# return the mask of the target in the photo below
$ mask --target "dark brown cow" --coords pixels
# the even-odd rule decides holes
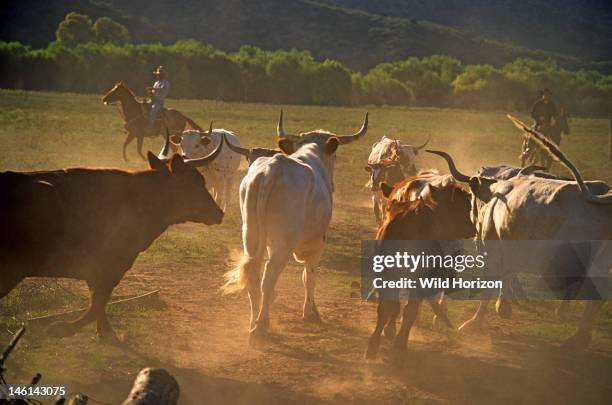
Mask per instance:
[[[470,194],[453,183],[444,183],[437,186],[425,183],[423,190],[423,180],[418,175],[407,179],[397,185],[393,190],[402,189],[402,193],[413,194],[420,190],[418,198],[405,201],[399,201],[389,198],[383,220],[377,234],[377,240],[456,240],[474,237],[475,230],[470,220]],[[375,358],[378,352],[382,332],[387,326],[391,329],[390,335],[394,334],[395,321],[400,311],[399,293],[397,298],[387,298],[379,300],[376,327],[369,341],[366,358]],[[403,310],[401,328],[394,341],[394,349],[400,351],[405,350],[409,332],[416,319],[422,299],[409,299]],[[432,301],[432,308],[436,314],[447,326],[452,327],[444,311]],[[389,196],[389,188],[383,185],[383,191]]]
[[[98,169],[76,168],[52,171],[20,173],[8,172],[0,173],[0,186],[4,192],[0,200],[0,230],[0,298],[4,297],[25,277],[66,277],[87,281],[91,296],[89,308],[81,317],[72,322],[54,323],[49,330],[57,336],[71,335],[90,322],[97,320],[97,333],[102,338],[114,339],[115,335],[105,313],[105,307],[114,288],[131,267],[139,253],[147,249],[170,225],[191,221],[211,225],[220,223],[224,214],[207,191],[204,178],[193,166],[206,164],[214,159],[221,149],[222,143],[214,152],[202,159],[186,162],[177,154],[166,164],[149,152],[147,156],[151,170],[132,172],[115,169]]]

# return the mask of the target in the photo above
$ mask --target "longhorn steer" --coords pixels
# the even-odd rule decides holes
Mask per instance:
[[[368,158],[368,163],[364,170],[370,173],[370,179],[368,185],[372,193],[372,200],[374,212],[377,222],[380,224],[383,215],[384,199],[380,192],[379,184],[383,182],[393,185],[407,177],[416,175],[415,160],[418,153],[421,149],[425,147],[431,138],[427,139],[425,143],[419,146],[414,146],[406,144],[402,144],[401,141],[383,136],[380,140],[372,145],[372,150]]]
[[[472,193],[472,220],[476,227],[478,238],[482,240],[555,240],[567,241],[578,240],[612,240],[612,188],[603,182],[585,182],[579,172],[558,147],[542,135],[515,119],[511,118],[517,125],[569,169],[576,181],[569,181],[528,176],[517,176],[504,181],[480,176],[469,177],[459,172],[454,165],[451,157],[444,153],[433,151],[446,159],[452,174],[458,181],[467,182]],[[586,347],[590,339],[590,331],[603,301],[588,301],[576,333],[565,342],[567,346],[577,348]],[[488,300],[483,299],[475,315],[461,326],[459,330],[480,330],[485,320]],[[525,266],[525,258],[510,254],[504,256],[503,270],[507,278]],[[540,268],[551,265],[550,258],[551,252],[534,252],[530,262],[531,268]],[[501,300],[498,304],[498,309],[508,303]]]
[[[332,214],[333,172],[336,148],[340,145],[347,144],[365,135],[367,131],[368,115],[359,131],[353,135],[341,136],[322,130],[310,131],[296,136],[284,132],[281,112],[277,128],[279,148],[286,154],[277,154],[271,157],[262,157],[253,162],[240,185],[240,203],[243,223],[242,232],[244,252],[241,262],[237,268],[226,275],[228,281],[224,287],[226,292],[235,291],[244,287],[248,290],[251,308],[250,331],[251,344],[266,335],[269,325],[269,311],[274,288],[280,274],[292,256],[299,262],[304,263],[303,278],[305,293],[303,316],[305,320],[319,321],[320,317],[315,302],[315,287],[316,271],[325,246],[325,237]],[[262,265],[266,257],[266,251],[269,255],[262,278],[260,274]]]
[[[390,240],[432,240],[450,240],[444,247],[446,251],[454,251],[450,243],[455,240],[473,237],[475,232],[470,220],[470,194],[457,186],[450,176],[435,175],[431,172],[425,172],[423,176],[419,175],[407,179],[395,187],[392,193],[398,198],[403,194],[404,200],[389,198],[381,226],[378,231],[376,239],[381,241]],[[376,357],[380,343],[381,332],[385,329],[385,335],[393,335],[395,330],[395,322],[400,310],[399,289],[381,292],[378,305],[376,327],[369,341],[366,358]],[[399,333],[395,336],[394,349],[400,351],[405,349],[409,333],[416,319],[422,298],[410,296],[402,314],[402,323]],[[448,327],[453,327],[445,312],[434,299],[428,299],[436,316]]]
[[[19,173],[11,172],[0,173],[0,184],[4,192],[0,202],[0,230],[0,298],[4,297],[25,277],[67,277],[86,281],[90,291],[90,304],[85,313],[75,321],[52,324],[50,332],[55,335],[70,335],[92,321],[97,320],[97,334],[102,338],[116,338],[105,313],[105,307],[114,288],[130,268],[139,253],[147,249],[155,239],[171,225],[190,221],[208,224],[220,224],[224,214],[206,189],[204,177],[192,166],[209,164],[220,153],[221,145],[212,154],[201,159],[185,161],[177,154],[166,164],[149,152],[148,157],[150,170],[135,172],[112,169],[73,168],[53,171]],[[163,150],[168,151],[168,140]]]
[[[209,190],[219,205],[225,211],[229,203],[233,182],[240,163],[240,156],[230,149],[223,149],[216,160],[209,165],[201,167],[200,170],[207,180],[207,185]],[[170,139],[172,143],[180,147],[184,157],[191,159],[200,158],[208,154],[218,146],[222,141],[222,136],[225,136],[227,143],[231,145],[241,146],[237,135],[230,131],[223,129],[212,129],[212,121],[208,132],[201,132],[197,130],[191,130],[185,131],[180,135],[172,135]]]

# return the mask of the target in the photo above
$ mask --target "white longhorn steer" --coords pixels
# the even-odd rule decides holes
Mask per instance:
[[[456,180],[469,183],[472,194],[472,220],[476,228],[478,240],[489,240],[544,240],[565,241],[612,240],[612,188],[604,182],[598,181],[585,182],[579,172],[558,147],[538,132],[533,130],[514,118],[510,117],[516,125],[530,136],[571,171],[575,181],[563,180],[533,176],[518,176],[503,180],[479,176],[466,176],[456,169],[450,157],[445,153],[433,152],[445,157]],[[549,268],[553,263],[555,252],[535,247],[528,255],[512,253],[503,255],[503,269],[505,280],[513,276],[517,269],[529,268],[534,269]],[[602,300],[592,300],[587,303],[576,333],[566,341],[566,347],[583,348],[588,345],[596,316],[602,304]],[[488,300],[481,301],[475,315],[461,326],[459,330],[479,330],[485,322]],[[609,249],[599,257],[609,261]],[[498,299],[498,310],[508,303]]]
[[[372,200],[375,217],[379,225],[382,220],[385,203],[385,199],[381,192],[379,187],[381,183],[386,183],[391,186],[401,181],[407,177],[417,175],[415,164],[416,157],[421,149],[427,145],[431,138],[430,136],[421,146],[413,146],[408,144],[404,144],[399,140],[390,138],[384,135],[379,142],[375,142],[372,146],[372,150],[368,158],[368,163],[364,169],[371,174],[367,185],[372,193]]]
[[[305,289],[305,299],[303,309],[303,320],[319,321],[320,317],[315,302],[315,289],[316,271],[325,247],[325,239],[332,214],[333,175],[336,147],[355,141],[366,134],[368,123],[367,112],[361,129],[353,135],[341,136],[322,130],[316,130],[296,135],[285,133],[281,113],[277,128],[279,148],[286,154],[277,154],[271,157],[261,157],[253,162],[240,185],[240,203],[242,218],[243,257],[236,269],[226,274],[225,292],[232,292],[247,287],[251,307],[250,330],[251,345],[266,335],[269,325],[269,313],[274,288],[280,274],[292,256],[305,266],[302,277]],[[261,269],[266,257],[265,269],[261,277]]]
[[[230,195],[234,179],[240,164],[240,155],[228,148],[224,148],[216,159],[209,165],[201,167],[200,170],[206,179],[209,191],[213,196],[217,204],[225,211],[230,201]],[[170,141],[175,145],[180,146],[183,156],[189,159],[196,159],[207,155],[218,146],[222,139],[222,135],[225,135],[227,143],[239,147],[240,143],[238,136],[233,132],[223,129],[212,129],[212,122],[208,132],[202,132],[195,130],[189,130],[185,131],[180,135],[172,135]]]

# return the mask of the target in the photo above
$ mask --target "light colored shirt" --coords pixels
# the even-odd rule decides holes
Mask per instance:
[[[159,80],[154,83],[152,91],[152,96],[155,101],[162,101],[167,97],[169,90],[169,81],[165,79],[161,80]]]

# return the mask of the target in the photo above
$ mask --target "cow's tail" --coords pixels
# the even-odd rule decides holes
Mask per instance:
[[[265,223],[265,211],[273,186],[272,181],[275,177],[269,173],[275,169],[275,165],[269,165],[267,173],[262,172],[254,178],[254,181],[246,188],[245,193],[244,200],[241,204],[242,217],[243,221],[242,233],[243,243],[243,254],[240,262],[236,268],[230,271],[225,274],[226,283],[223,285],[222,290],[224,294],[240,291],[246,287],[248,278],[258,279],[262,258],[266,250],[266,243],[267,237]]]
[[[586,200],[593,203],[606,204],[612,204],[612,191],[604,195],[593,195],[586,185],[580,173],[576,167],[565,155],[555,143],[547,138],[542,134],[529,127],[517,119],[509,115],[506,116],[519,128],[525,132],[541,146],[553,158],[561,162],[572,174],[575,179],[582,194]]]

